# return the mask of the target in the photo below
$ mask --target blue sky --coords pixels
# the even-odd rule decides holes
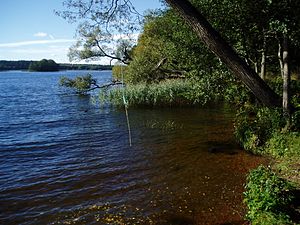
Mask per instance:
[[[54,10],[64,9],[62,5],[63,0],[0,0],[0,27],[1,31],[0,40],[0,60],[40,60],[44,58],[53,59],[57,62],[68,62],[67,53],[69,48],[75,41],[76,24],[70,24],[60,17],[54,14]],[[132,0],[133,4],[139,12],[149,9],[159,8],[161,5],[158,0]]]

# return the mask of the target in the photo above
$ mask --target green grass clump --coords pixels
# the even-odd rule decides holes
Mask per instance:
[[[126,85],[126,88],[116,88],[105,91],[100,91],[100,102],[108,102],[115,106],[123,106],[123,93],[128,103],[129,106],[170,106],[191,105],[204,104],[208,101],[212,99],[212,96],[206,92],[206,87],[190,80],[167,80],[162,82],[149,84],[145,83],[133,84]]]
[[[261,166],[251,171],[247,178],[247,183],[245,187],[244,197],[244,201],[248,207],[248,211],[246,217],[253,224],[265,225],[286,224],[291,224],[291,222],[287,212],[292,200],[292,196],[289,192],[293,189],[291,184],[290,184],[285,180],[279,177],[269,168]]]

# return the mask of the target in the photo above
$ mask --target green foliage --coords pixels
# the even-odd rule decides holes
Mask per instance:
[[[251,221],[251,224],[254,225],[291,225],[294,224],[290,221],[288,216],[284,213],[277,214],[270,212],[263,212],[259,214]]]
[[[285,126],[285,121],[281,113],[278,109],[260,108],[252,106],[247,107],[243,108],[237,113],[235,121],[235,135],[237,139],[242,145],[246,150],[251,151],[257,153],[261,153],[263,145],[272,137],[273,132],[279,131]]]
[[[297,111],[292,114],[291,121],[291,129],[296,131],[300,131],[300,111],[298,108],[298,111]]]
[[[129,82],[134,83],[156,80],[159,77],[163,77],[167,75],[165,71],[170,70],[186,71],[189,78],[191,74],[196,75],[205,75],[209,76],[212,72],[215,66],[220,64],[214,55],[208,51],[198,39],[198,38],[182,20],[177,15],[174,11],[170,10],[165,12],[154,16],[152,15],[148,15],[142,33],[139,38],[138,43],[133,52],[133,61],[129,64],[127,77]],[[157,65],[162,59],[166,59],[166,61],[159,69],[155,69]],[[193,71],[197,71],[197,73],[191,72]]]
[[[29,66],[29,70],[32,71],[39,71],[44,72],[53,71],[57,71],[59,70],[59,66],[54,60],[50,60],[44,59],[40,61],[36,61],[32,62]]]
[[[127,71],[127,66],[125,65],[114,65],[112,71],[112,78],[115,80],[121,81],[123,80],[124,82],[128,82],[126,75]]]
[[[292,97],[292,104],[297,107],[298,106],[300,106],[300,80],[291,80],[290,83],[290,93]],[[283,84],[283,80],[281,76],[279,76],[272,79],[268,80],[268,83],[272,88],[278,95],[282,96],[283,91],[282,90]]]
[[[274,132],[272,136],[268,141],[265,148],[266,153],[275,157],[300,157],[300,133],[298,132],[280,133],[282,132]]]
[[[92,86],[96,84],[96,80],[94,78],[93,79],[91,74],[86,74],[88,75],[81,76],[77,76],[77,77],[73,79],[65,77],[64,76],[60,78],[60,85],[66,87],[73,89],[80,93],[84,93],[90,90]]]
[[[292,199],[292,195],[288,192],[292,190],[292,186],[285,180],[279,177],[269,168],[263,167],[265,166],[261,166],[256,169],[250,172],[247,178],[247,182],[245,188],[244,197],[244,201],[248,208],[248,212],[246,218],[251,221],[251,224],[263,225],[286,224],[290,224],[289,218],[284,210],[287,210]]]

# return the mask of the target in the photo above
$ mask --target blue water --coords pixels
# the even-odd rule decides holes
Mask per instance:
[[[232,130],[233,111],[225,107],[162,109],[129,109],[133,146],[129,148],[126,118],[123,110],[97,104],[97,91],[87,95],[78,95],[57,85],[61,75],[72,77],[88,73],[85,71],[66,71],[43,73],[11,71],[0,73],[0,224],[154,224],[163,221],[173,220],[179,216],[188,220],[203,221],[202,215],[208,215],[211,211],[215,215],[207,219],[211,222],[218,215],[231,219],[241,218],[234,212],[242,210],[241,196],[243,182],[249,163],[258,159],[239,151],[233,141]],[[100,84],[111,81],[111,71],[90,71]],[[212,154],[208,150],[212,145],[221,143],[227,146],[225,150],[235,150],[239,154],[228,154],[224,151],[219,154]]]

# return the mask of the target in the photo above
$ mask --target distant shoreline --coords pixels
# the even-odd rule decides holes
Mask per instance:
[[[108,65],[88,64],[80,64],[62,63],[58,63],[59,67],[59,70],[57,71],[72,70],[112,70],[112,67],[114,66]],[[13,70],[22,71],[28,71],[29,67],[29,66],[32,62],[36,62],[37,61],[22,60],[16,61],[4,60],[0,60],[0,71],[9,71]]]

